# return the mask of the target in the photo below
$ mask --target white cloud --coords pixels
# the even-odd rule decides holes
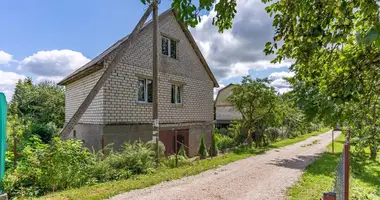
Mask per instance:
[[[211,67],[218,80],[224,80],[230,78],[248,75],[249,70],[264,70],[270,68],[289,67],[292,63],[288,61],[278,64],[271,64],[270,62],[274,57],[273,55],[267,56],[263,53],[265,47],[265,43],[273,40],[274,30],[272,26],[272,20],[265,10],[266,5],[259,0],[238,0],[236,16],[234,20],[232,29],[224,31],[224,33],[218,33],[218,28],[212,25],[212,20],[216,13],[213,9],[208,15],[201,16],[201,23],[191,31],[207,61]]]
[[[214,100],[215,100],[217,95],[219,91],[225,87],[225,85],[220,83],[219,82],[219,87],[218,88],[214,88]]]
[[[63,76],[37,76],[36,80],[38,81],[36,82],[49,81],[53,81],[54,83],[58,83],[60,81],[65,77]]]
[[[289,78],[294,76],[295,75],[294,72],[273,72],[275,73],[271,73],[268,77],[269,80],[273,80],[285,78]]]
[[[54,80],[58,77],[62,77],[67,75],[85,64],[91,60],[85,57],[82,53],[66,49],[63,50],[39,51],[31,56],[27,57],[20,63],[19,68],[21,70],[25,70],[33,73],[38,76],[47,78],[48,77],[52,77]]]
[[[19,79],[23,79],[27,78],[23,75],[12,72],[5,72],[1,70],[0,71],[0,92],[3,92],[5,95],[8,101],[10,101],[12,97],[14,92],[14,88]]]
[[[0,51],[0,64],[7,64],[12,61],[13,61],[13,57],[12,55],[7,53],[3,51]]]
[[[292,72],[274,72],[269,75],[268,78],[271,82],[270,85],[274,87],[276,90],[278,92],[282,94],[283,93],[289,92],[291,90],[291,86],[289,82],[284,79],[285,78],[289,78],[294,76],[294,73]]]

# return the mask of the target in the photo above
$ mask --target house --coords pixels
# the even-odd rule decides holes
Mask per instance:
[[[232,103],[228,101],[228,98],[232,93],[233,88],[237,86],[236,84],[229,84],[229,85],[220,90],[219,91],[215,101],[215,126],[218,128],[228,128],[228,127],[234,119],[242,119],[242,116],[240,112],[236,110]]]
[[[210,145],[213,123],[213,88],[218,87],[218,83],[201,53],[192,35],[184,24],[176,20],[176,11],[171,9],[159,15],[159,30],[160,34],[159,49],[161,54],[159,58],[158,89],[158,115],[160,122],[160,139],[165,145],[167,154],[174,153],[175,145],[175,131],[178,135],[178,140],[185,145],[189,156],[193,156],[197,154],[202,134],[205,135],[206,143]],[[105,144],[113,144],[114,149],[119,149],[124,142],[139,140],[146,142],[152,140],[152,94],[153,84],[152,77],[153,73],[152,58],[153,23],[147,22],[140,31],[136,40],[125,52],[121,61],[101,89],[69,136],[69,138],[77,138],[83,140],[87,147],[99,150]],[[126,41],[127,35],[89,62],[62,80],[59,84],[65,86],[65,121],[68,122],[112,60],[122,43]]]

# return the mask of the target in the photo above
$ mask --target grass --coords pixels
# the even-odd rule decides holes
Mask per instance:
[[[188,176],[195,175],[207,170],[216,168],[229,163],[256,155],[264,152],[264,150],[251,149],[243,151],[239,151],[238,153],[230,153],[211,159],[202,160],[196,161],[189,165],[182,166],[177,168],[166,168],[164,167],[160,168],[154,173],[142,175],[138,175],[126,180],[122,180],[102,183],[90,186],[86,186],[79,188],[49,194],[40,198],[41,199],[85,199],[91,200],[104,199],[124,192],[147,187],[163,182],[177,179]],[[293,144],[311,137],[328,131],[330,129],[322,129],[322,130],[300,136],[300,138],[288,139],[282,140],[275,143],[265,150],[273,148],[278,148]]]
[[[336,139],[335,146],[335,153],[326,152],[317,160],[306,168],[305,172],[300,179],[300,181],[288,190],[289,199],[299,200],[297,199],[310,200],[314,199],[316,200],[321,198],[324,192],[331,191],[334,183],[335,174],[334,173],[336,167],[340,159],[340,155],[344,146],[345,136],[341,135]],[[350,199],[380,199],[380,159],[377,161],[362,161],[366,163],[358,162],[351,159],[351,177],[352,175],[350,186]],[[331,150],[331,144],[327,147]]]
[[[273,148],[278,148],[293,144],[301,141],[305,140],[310,137],[315,136],[328,131],[329,130],[331,130],[328,128],[324,128],[319,131],[308,133],[295,138],[289,139],[281,140],[271,145],[269,145]]]

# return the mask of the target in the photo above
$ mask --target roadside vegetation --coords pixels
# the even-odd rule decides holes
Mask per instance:
[[[324,192],[332,191],[336,175],[335,171],[341,157],[341,153],[342,153],[346,136],[342,134],[342,135],[338,137],[334,143],[335,147],[335,152],[331,153],[331,143],[328,147],[330,151],[323,154],[320,158],[306,168],[305,172],[301,177],[298,183],[289,189],[288,194],[290,199],[299,200],[297,199],[316,200],[321,198]],[[351,156],[351,166],[350,195],[351,199],[371,200],[380,199],[380,157],[375,161],[369,160],[365,160],[365,164],[361,159],[358,160]],[[368,155],[369,151],[367,151]]]
[[[192,162],[182,163],[179,167],[173,168],[167,165],[163,165],[158,169],[149,174],[137,175],[125,180],[112,181],[65,191],[54,193],[41,197],[41,199],[83,199],[94,200],[107,198],[121,193],[154,185],[164,181],[168,181],[181,178],[187,176],[195,175],[207,170],[216,168],[229,163],[262,153],[273,148],[278,148],[297,143],[299,140],[287,139],[276,142],[270,147],[260,149],[250,148],[237,148],[228,153],[212,158],[201,160],[198,159]],[[309,136],[303,138],[303,139],[323,133],[330,129],[325,128],[305,135]]]
[[[8,193],[10,198],[19,197],[36,197],[53,192],[53,196],[63,194],[67,195],[72,198],[71,192],[77,191],[84,196],[98,198],[113,195],[123,191],[145,187],[164,181],[191,175],[262,152],[268,149],[280,147],[298,142],[316,134],[326,131],[321,124],[314,121],[309,121],[296,105],[290,95],[278,95],[273,88],[268,85],[269,81],[265,79],[258,79],[254,80],[249,77],[244,77],[241,85],[236,87],[229,99],[243,114],[243,119],[234,121],[228,129],[214,130],[212,146],[207,146],[203,136],[200,142],[199,155],[195,160],[188,158],[183,147],[179,149],[178,155],[164,156],[165,146],[160,142],[160,168],[154,168],[155,152],[155,146],[151,142],[145,143],[138,141],[131,143],[125,143],[122,149],[115,151],[110,145],[107,155],[84,148],[81,141],[75,139],[64,141],[57,137],[64,120],[63,89],[50,82],[35,84],[29,79],[20,80],[16,87],[13,100],[10,104],[7,136],[9,146],[6,156],[6,174],[1,184],[1,189]],[[69,189],[75,189],[60,193],[54,193]],[[98,194],[85,188],[95,191],[99,189]]]

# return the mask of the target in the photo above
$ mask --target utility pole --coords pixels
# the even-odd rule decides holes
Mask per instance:
[[[156,168],[158,168],[159,164],[159,128],[158,107],[158,66],[159,62],[158,55],[159,57],[158,48],[158,4],[157,0],[153,0],[152,4],[153,8],[153,103],[153,141],[155,138],[156,146]]]

